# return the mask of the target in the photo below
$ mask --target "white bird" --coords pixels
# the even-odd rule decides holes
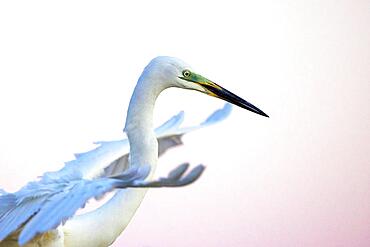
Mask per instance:
[[[212,124],[226,117],[231,109],[231,105],[226,104],[224,108],[215,112],[204,122],[198,126],[185,128],[179,128],[183,118],[183,112],[176,115],[154,131],[153,124],[153,111],[155,102],[159,94],[164,90],[170,87],[175,87],[195,90],[224,100],[261,115],[268,117],[263,111],[213,82],[196,73],[185,63],[179,59],[171,57],[156,57],[145,68],[138,81],[130,101],[124,130],[129,138],[117,141],[99,142],[97,148],[91,151],[76,155],[76,159],[66,163],[65,167],[58,171],[45,173],[40,180],[29,183],[18,191],[14,193],[0,192],[0,246],[47,246],[90,247],[111,245],[126,227],[130,221],[145,195],[147,188],[154,187],[175,187],[189,184],[199,178],[204,169],[201,165],[196,167],[186,174],[188,164],[181,165],[169,173],[168,177],[152,181],[153,174],[156,167],[158,156],[168,149],[181,143],[181,136],[189,131]],[[113,197],[103,205],[94,211],[80,215],[75,215],[76,210],[83,207],[90,198],[97,198],[114,189],[117,189]]]

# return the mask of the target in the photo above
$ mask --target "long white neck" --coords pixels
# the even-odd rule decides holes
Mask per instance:
[[[65,246],[77,246],[81,247],[90,246],[108,246],[113,243],[129,223],[144,197],[147,189],[127,189],[116,192],[115,196],[101,207],[92,212],[78,216],[67,222],[65,226]],[[127,114],[125,130],[128,136],[130,145],[130,165],[142,165],[147,164],[151,166],[151,173],[148,178],[152,177],[156,166],[158,157],[158,145],[156,137],[153,130],[153,113],[155,101],[158,96],[166,87],[159,83],[153,82],[149,76],[143,73],[136,86],[130,102]]]
[[[158,84],[154,83],[148,78],[144,75],[140,77],[139,81],[136,86],[130,101],[126,119],[125,131],[128,137],[130,145],[130,165],[151,165],[154,169],[156,165],[158,157],[158,143],[154,132],[153,119],[154,106],[157,98],[160,93],[164,88],[158,86]]]

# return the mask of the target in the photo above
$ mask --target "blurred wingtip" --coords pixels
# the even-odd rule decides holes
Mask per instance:
[[[223,107],[224,108],[218,109],[211,114],[201,125],[207,125],[212,124],[225,120],[231,113],[232,109],[232,105],[229,103],[225,103]]]

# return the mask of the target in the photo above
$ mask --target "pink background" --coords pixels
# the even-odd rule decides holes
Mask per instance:
[[[150,190],[129,227],[113,246],[359,246],[370,246],[370,165],[369,161],[370,119],[370,37],[369,32],[370,14],[368,1],[222,1],[184,1],[139,1],[128,3],[118,1],[0,2],[0,187],[12,192],[44,172],[59,168],[63,162],[72,158],[72,153],[89,149],[91,141],[115,139],[121,132],[130,95],[140,73],[150,59],[158,55],[170,55],[180,57],[192,65],[196,71],[250,101],[271,116],[267,119],[235,107],[232,114],[224,123],[184,136],[185,146],[169,152],[161,160],[157,174],[164,174],[174,166],[186,161],[208,165],[205,174],[196,184],[185,188]],[[187,113],[187,125],[199,122],[210,112],[224,103],[197,93],[172,88],[160,96],[156,108],[156,122],[160,123],[183,108]]]

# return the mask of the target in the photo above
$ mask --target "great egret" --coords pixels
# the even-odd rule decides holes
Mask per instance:
[[[151,181],[157,162],[158,156],[170,147],[178,145],[181,141],[180,137],[188,131],[214,123],[225,117],[232,107],[228,104],[221,110],[217,111],[199,126],[187,128],[179,128],[183,118],[182,112],[175,116],[154,131],[153,126],[153,108],[158,95],[167,88],[176,87],[195,90],[222,99],[263,116],[268,117],[265,113],[253,105],[202,76],[193,72],[189,66],[179,59],[171,57],[156,57],[145,68],[138,81],[130,101],[124,130],[129,138],[120,141],[100,142],[97,148],[89,152],[76,155],[76,159],[66,163],[65,167],[58,171],[45,173],[39,181],[29,183],[17,192],[13,193],[2,192],[0,199],[0,246],[74,246],[78,247],[107,246],[113,243],[128,224],[146,193],[146,189],[136,189],[131,187],[173,187],[186,185],[196,180],[204,170],[204,166],[197,166],[185,176],[188,164],[179,166],[166,177],[155,181]],[[78,209],[82,207],[92,197],[99,197],[112,189],[122,189],[117,191],[113,197],[105,204],[92,212],[72,217]],[[127,154],[129,150],[129,160]]]

